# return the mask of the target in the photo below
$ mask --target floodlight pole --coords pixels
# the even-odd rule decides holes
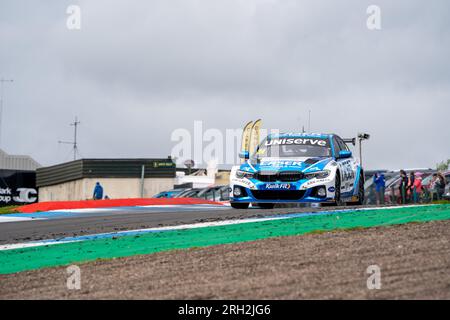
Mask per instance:
[[[360,164],[362,168],[363,165],[362,150],[362,140],[364,140],[360,138],[359,141],[359,146],[360,160]]]
[[[359,144],[360,162],[361,168],[363,165],[362,148],[362,141],[364,140],[368,140],[370,137],[370,135],[366,133],[359,133],[358,136]]]

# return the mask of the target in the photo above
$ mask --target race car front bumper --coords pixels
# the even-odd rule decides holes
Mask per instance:
[[[231,192],[230,199],[232,202],[251,203],[317,203],[334,202],[334,186],[323,184],[307,188],[290,187],[289,189],[253,189],[239,185],[233,185]]]

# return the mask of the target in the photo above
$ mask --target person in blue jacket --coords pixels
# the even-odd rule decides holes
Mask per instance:
[[[385,181],[385,177],[383,173],[379,172],[374,175],[374,182],[377,196],[378,204],[383,205],[385,202],[385,186],[386,182]]]
[[[99,184],[101,183],[97,182],[96,183],[93,194],[93,199],[95,200],[99,200],[103,199],[103,187]]]

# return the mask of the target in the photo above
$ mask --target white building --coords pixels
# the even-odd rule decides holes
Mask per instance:
[[[208,166],[206,170],[198,170],[192,174],[187,176],[185,172],[179,172],[181,171],[176,172],[176,185],[191,184],[193,188],[204,188],[209,187],[215,185],[216,181],[216,176],[218,172],[217,163],[216,161],[209,161]]]
[[[161,159],[81,159],[53,166],[38,169],[36,181],[39,192],[39,202],[50,201],[74,201],[92,199],[96,182],[100,182],[104,189],[104,195],[112,199],[137,198],[149,198],[162,191],[172,189],[175,182],[175,163],[169,158]]]

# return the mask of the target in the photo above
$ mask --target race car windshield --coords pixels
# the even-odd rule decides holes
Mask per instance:
[[[266,157],[294,158],[301,157],[331,157],[331,149],[327,139],[273,139],[269,140],[267,139],[262,142],[253,156],[252,159],[257,160]]]

